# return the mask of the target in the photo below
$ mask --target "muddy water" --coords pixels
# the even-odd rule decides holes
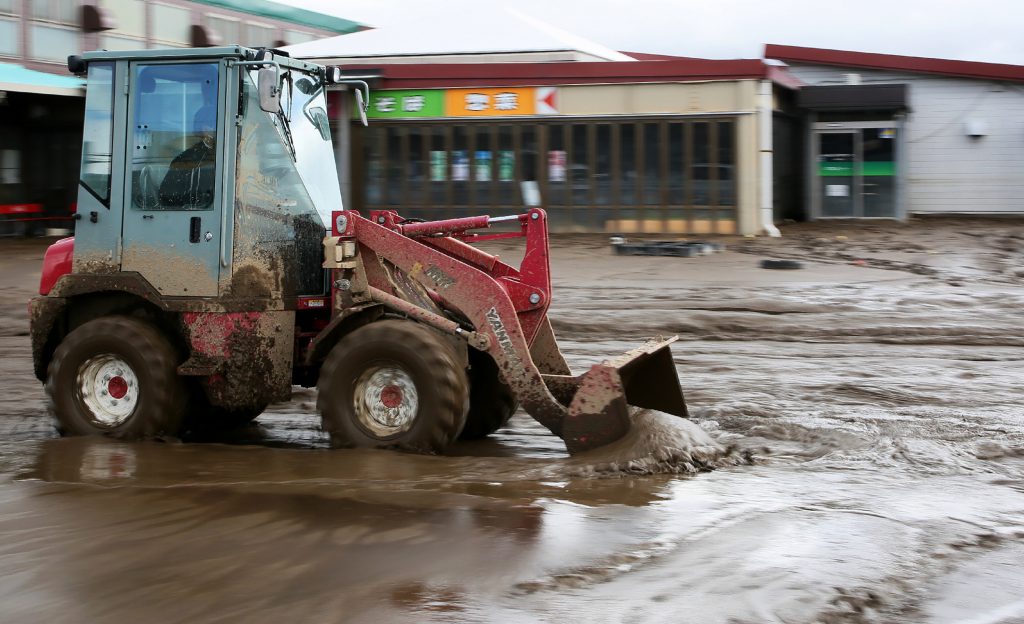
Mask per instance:
[[[1020,337],[1024,284],[1009,271],[1022,258],[1001,225],[969,234],[939,225],[912,232],[855,231],[838,244],[819,231],[714,257],[670,260],[610,257],[600,241],[576,241],[555,251],[557,332],[576,371],[653,334],[682,334],[673,351],[694,420],[686,424],[646,412],[627,442],[571,459],[557,439],[522,414],[491,440],[456,446],[451,457],[421,457],[385,452],[329,451],[311,413],[316,394],[303,390],[247,428],[214,441],[126,443],[87,439],[55,439],[42,413],[41,393],[28,372],[26,337],[0,335],[0,370],[8,380],[0,397],[0,620],[16,622],[256,621],[459,622],[1016,622],[1024,618],[1024,353]],[[804,259],[805,270],[785,275],[758,270],[755,262],[766,255]],[[943,245],[962,250],[956,261],[927,252]],[[836,258],[836,254],[867,258],[864,267]],[[19,281],[0,294],[19,294]]]

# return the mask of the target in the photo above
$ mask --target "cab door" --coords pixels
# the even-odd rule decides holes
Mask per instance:
[[[125,172],[121,271],[137,271],[164,296],[212,297],[217,295],[220,266],[221,230],[221,212],[224,130],[219,122],[224,116],[223,82],[216,62],[134,62],[129,65],[129,87],[127,149]]]

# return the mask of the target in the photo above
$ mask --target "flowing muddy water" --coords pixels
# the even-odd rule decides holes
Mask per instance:
[[[1024,622],[1024,353],[1022,337],[1024,226],[1013,223],[928,222],[911,226],[804,226],[789,228],[783,241],[728,241],[734,251],[703,258],[615,258],[601,238],[562,238],[554,251],[554,326],[574,371],[627,349],[649,335],[680,333],[673,350],[693,422],[643,412],[630,441],[570,459],[559,441],[522,413],[490,440],[456,445],[450,457],[421,457],[388,452],[329,450],[312,414],[316,393],[299,389],[290,403],[274,406],[254,426],[211,441],[122,443],[92,439],[56,439],[44,413],[41,389],[31,375],[23,305],[38,275],[39,244],[5,243],[0,279],[3,392],[0,396],[0,619],[13,622],[260,621],[366,622]],[[781,272],[756,269],[761,257],[801,258],[804,271]]]

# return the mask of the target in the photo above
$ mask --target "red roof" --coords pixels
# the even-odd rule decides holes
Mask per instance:
[[[769,67],[759,59],[727,60],[681,59],[626,62],[491,63],[447,64],[397,64],[374,67],[383,75],[382,88],[414,88],[534,86],[580,84],[636,83],[719,80],[762,79],[769,77]]]
[[[903,71],[971,78],[1024,82],[1024,66],[894,55],[768,44],[765,49],[765,58],[775,59],[787,62],[849,67],[856,68]]]
[[[691,57],[672,55],[639,52],[619,51],[623,54],[639,61],[656,60],[679,60],[683,59],[688,60],[709,60],[701,57]]]

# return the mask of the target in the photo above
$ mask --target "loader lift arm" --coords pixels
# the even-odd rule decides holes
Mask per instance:
[[[564,441],[571,454],[602,446],[622,437],[630,428],[628,404],[650,408],[684,417],[688,416],[669,347],[677,338],[656,341],[592,368],[582,375],[573,377],[556,344],[547,313],[552,298],[546,212],[536,208],[516,216],[492,218],[484,216],[428,222],[411,222],[390,211],[372,212],[367,220],[354,211],[336,211],[332,220],[333,236],[326,241],[327,267],[335,270],[331,293],[337,305],[361,301],[375,301],[467,340],[470,346],[487,352],[497,362],[501,376],[527,413]],[[468,243],[511,237],[525,237],[525,255],[518,270]],[[410,289],[396,288],[388,268],[392,266],[418,285],[428,298],[409,296]],[[503,221],[519,222],[519,231],[483,234],[470,232]],[[443,313],[469,322],[468,328]]]

